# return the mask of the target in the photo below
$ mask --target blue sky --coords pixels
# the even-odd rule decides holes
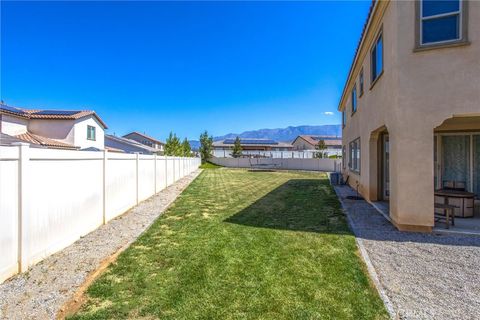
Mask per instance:
[[[264,128],[275,128],[299,125],[339,124],[342,117],[335,111],[371,1],[303,2],[140,2],[1,2],[1,98],[9,105],[30,108],[69,109],[94,109],[109,126],[109,132],[119,135],[136,130],[164,139],[172,129],[181,137],[196,139],[204,128],[214,135]]]

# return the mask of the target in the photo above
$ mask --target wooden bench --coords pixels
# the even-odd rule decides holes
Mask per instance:
[[[454,220],[455,215],[454,211],[456,207],[452,205],[447,204],[435,203],[434,206],[435,209],[441,209],[445,213],[441,214],[435,213],[434,218],[435,216],[435,221],[445,221],[446,227],[448,230],[451,221],[452,226],[454,226],[455,225]]]

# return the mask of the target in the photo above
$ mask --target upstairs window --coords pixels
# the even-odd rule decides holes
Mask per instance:
[[[357,110],[357,100],[356,85],[355,85],[352,91],[351,96],[351,102],[352,114],[354,114]]]
[[[373,84],[383,72],[383,36],[384,35],[380,34],[375,42],[373,47],[371,51],[371,83]]]
[[[360,90],[359,94],[360,98],[363,94],[364,90],[364,82],[363,67],[360,72],[359,81]]]
[[[95,141],[96,139],[96,128],[93,126],[88,125],[87,128],[87,138],[88,140],[92,140]]]
[[[462,1],[458,0],[422,0],[420,6],[420,45],[433,44],[461,40],[462,36]]]
[[[342,112],[342,126],[345,127],[346,123],[346,114],[345,110],[343,111]]]

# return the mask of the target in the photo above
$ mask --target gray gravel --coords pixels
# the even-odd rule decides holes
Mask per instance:
[[[399,232],[380,214],[371,205],[364,201],[349,200],[344,197],[354,193],[349,187],[342,186],[335,188],[346,211],[357,239],[367,252],[367,256],[374,268],[380,284],[380,291],[384,292],[393,306],[394,312],[394,317],[401,319],[480,319],[480,237]]]
[[[201,172],[198,170],[135,207],[125,214],[113,220],[77,241],[72,245],[40,262],[25,273],[16,276],[0,285],[0,319],[54,319],[64,303],[72,298],[74,293],[85,281],[88,275],[99,267],[102,261],[135,240],[176,198],[197,176]]]

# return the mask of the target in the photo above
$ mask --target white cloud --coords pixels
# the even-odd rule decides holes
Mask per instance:
[[[328,112],[324,112],[325,115],[330,116],[334,115],[334,113],[332,112],[326,111]]]

